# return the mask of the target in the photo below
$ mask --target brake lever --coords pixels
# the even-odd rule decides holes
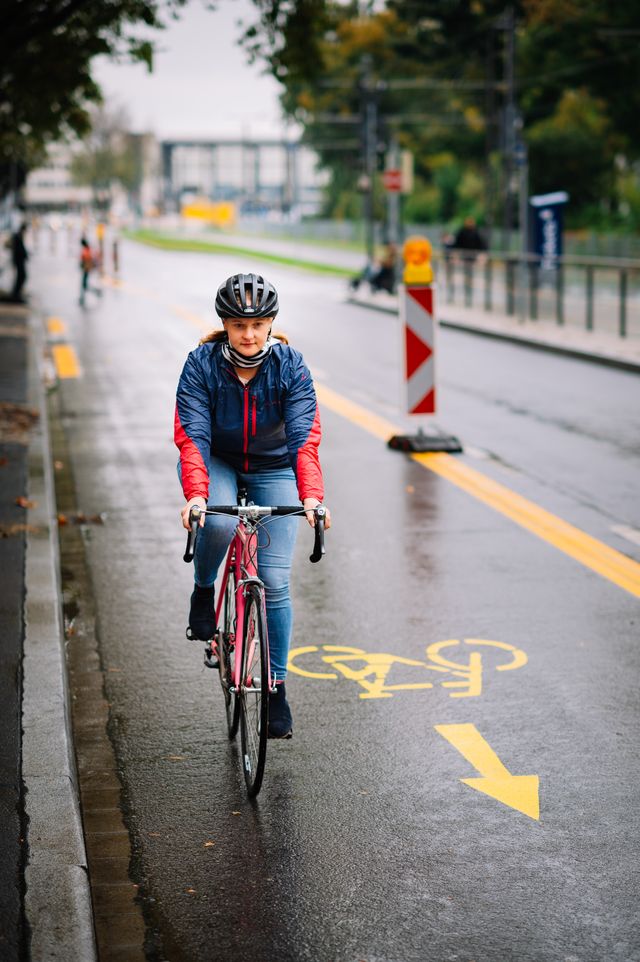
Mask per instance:
[[[316,523],[314,527],[314,546],[312,554],[308,557],[311,563],[316,563],[320,561],[325,552],[324,536],[325,528],[326,508],[320,504],[314,510],[314,514],[316,519]]]
[[[195,550],[197,535],[200,524],[200,519],[203,511],[195,504],[191,509],[189,514],[190,528],[187,538],[187,542],[185,552],[183,558],[184,562],[188,563],[193,560]]]

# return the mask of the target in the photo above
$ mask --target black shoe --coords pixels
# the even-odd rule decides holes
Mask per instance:
[[[292,717],[290,709],[286,699],[285,684],[283,682],[276,685],[276,691],[269,694],[269,717],[268,734],[270,738],[276,738],[283,739],[292,737]]]
[[[215,615],[215,587],[203,587],[195,585],[190,601],[189,625],[187,629],[187,637],[191,640],[209,641],[213,638],[216,630]]]

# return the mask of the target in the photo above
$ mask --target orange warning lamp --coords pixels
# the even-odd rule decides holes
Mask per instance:
[[[433,282],[433,270],[431,264],[432,245],[427,238],[419,235],[408,237],[403,246],[403,257],[405,264],[403,275],[404,284],[415,284],[428,285]]]

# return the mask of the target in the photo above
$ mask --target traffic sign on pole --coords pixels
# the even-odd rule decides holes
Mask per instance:
[[[383,184],[386,191],[393,192],[400,192],[402,189],[402,170],[394,168],[385,170],[382,175]]]

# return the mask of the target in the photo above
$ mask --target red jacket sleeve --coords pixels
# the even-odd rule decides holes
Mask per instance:
[[[211,409],[212,399],[200,364],[192,352],[188,357],[183,369],[178,385],[174,423],[174,440],[180,452],[181,476],[184,495],[187,500],[197,496],[208,499],[209,485],[209,465],[211,442]]]
[[[300,500],[311,497],[322,501],[324,496],[324,485],[318,450],[321,439],[321,426],[318,405],[311,375],[298,352],[293,366],[292,375],[289,387],[283,399],[283,411],[287,443],[292,464],[296,477]]]

